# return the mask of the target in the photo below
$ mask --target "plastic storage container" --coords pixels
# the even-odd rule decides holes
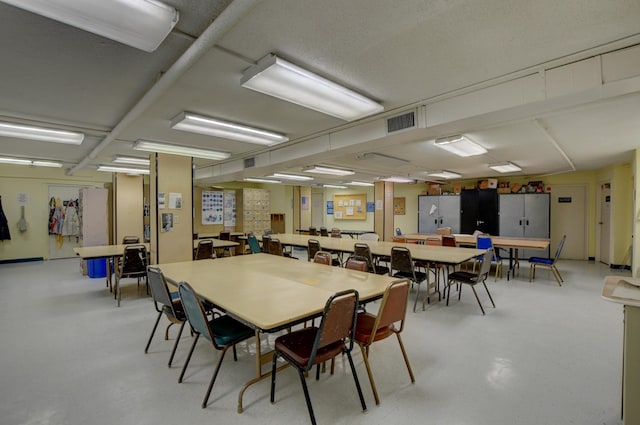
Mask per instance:
[[[88,274],[90,278],[102,278],[106,277],[106,259],[102,258],[103,259],[93,259],[87,261],[88,265]]]

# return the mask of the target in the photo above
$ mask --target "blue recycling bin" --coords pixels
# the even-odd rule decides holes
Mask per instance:
[[[105,278],[107,273],[106,268],[106,261],[105,257],[100,259],[96,259],[88,260],[88,274],[90,278]]]

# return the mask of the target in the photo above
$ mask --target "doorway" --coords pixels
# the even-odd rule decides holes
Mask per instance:
[[[312,192],[311,197],[311,225],[317,229],[324,226],[323,217],[324,219],[324,193],[320,192]]]
[[[603,263],[609,265],[610,263],[610,233],[611,229],[610,225],[611,201],[611,187],[610,183],[602,183],[599,188],[600,195],[599,198],[599,212],[600,218],[598,222],[599,235],[598,254],[598,260]]]
[[[74,258],[76,255],[72,248],[79,247],[79,223],[78,208],[79,192],[84,186],[58,186],[50,185],[48,189],[49,203],[49,216],[48,259]],[[52,226],[51,218],[52,212],[56,215],[55,222],[61,224]]]
[[[588,239],[586,189],[586,185],[551,185],[551,206],[550,210],[551,218],[551,224],[550,229],[551,237],[550,254],[555,256],[555,251],[563,235],[567,236],[560,258],[569,259],[587,260],[587,249]]]

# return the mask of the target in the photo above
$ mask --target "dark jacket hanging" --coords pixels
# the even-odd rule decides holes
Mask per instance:
[[[5,240],[9,240],[11,239],[7,220],[2,207],[1,196],[0,197],[0,241]]]

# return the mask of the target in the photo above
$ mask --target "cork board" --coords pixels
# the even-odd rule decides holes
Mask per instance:
[[[350,194],[348,195],[334,195],[334,220],[366,220],[366,194]]]
[[[394,209],[394,215],[405,215],[405,198],[403,197],[394,197],[394,203],[393,201]]]

